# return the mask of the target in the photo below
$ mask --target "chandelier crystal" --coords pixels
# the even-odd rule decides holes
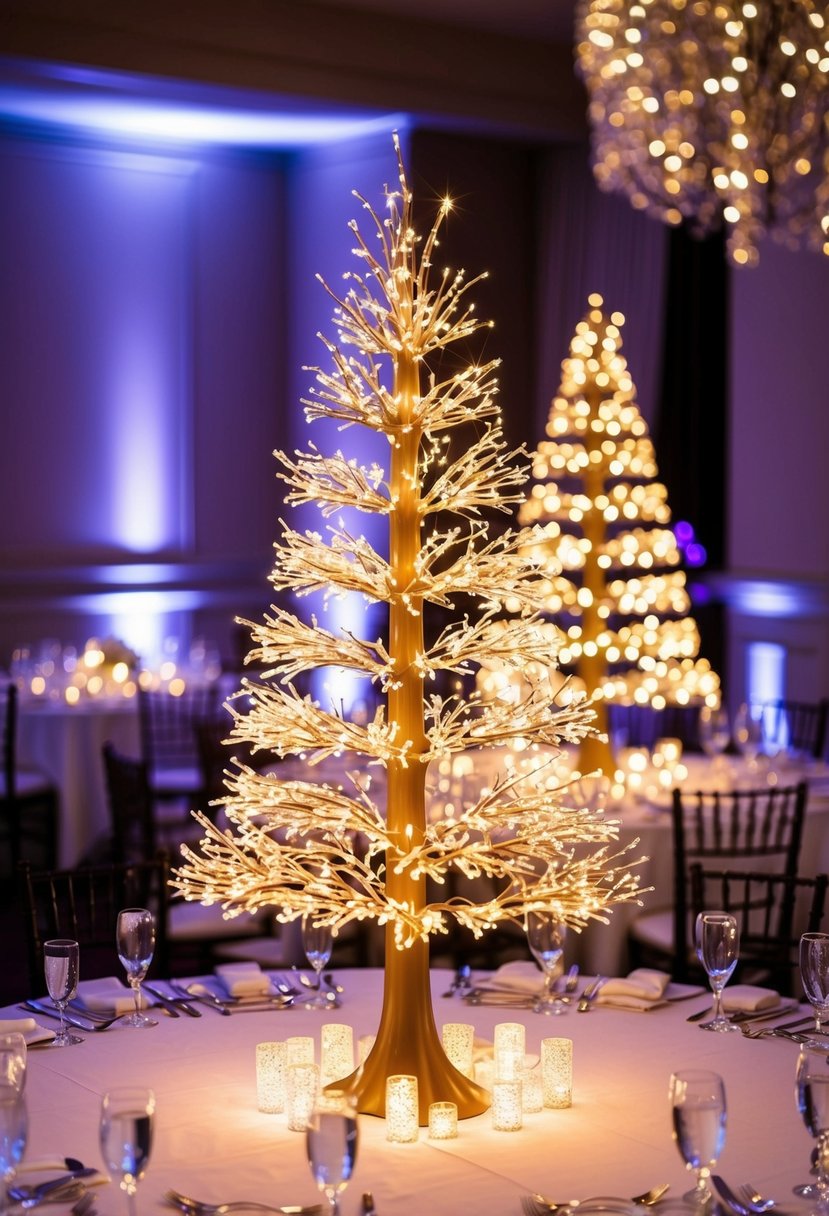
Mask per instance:
[[[576,16],[576,59],[589,93],[594,175],[602,190],[626,193],[634,207],[675,226],[685,221],[698,236],[727,227],[729,256],[738,266],[758,263],[758,242],[768,233],[794,249],[806,243],[829,255],[829,5],[809,0],[637,0],[579,0]]]

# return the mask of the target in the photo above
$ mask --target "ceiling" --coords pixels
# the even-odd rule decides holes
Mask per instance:
[[[584,121],[584,103],[572,69],[573,0],[233,0],[144,0],[141,6],[112,8],[107,0],[66,7],[64,0],[0,0],[5,58],[0,58],[0,123],[81,132],[94,136],[286,150],[400,124],[405,115],[555,138],[571,135]]]

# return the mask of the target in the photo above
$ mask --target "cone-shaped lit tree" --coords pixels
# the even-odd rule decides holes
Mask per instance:
[[[519,523],[543,528],[544,540],[533,554],[547,575],[543,596],[544,610],[566,634],[557,657],[560,668],[575,672],[591,695],[600,731],[607,733],[606,703],[650,705],[656,711],[668,705],[719,704],[719,680],[706,660],[698,658],[699,636],[695,621],[688,614],[691,605],[664,487],[658,480],[653,445],[635,400],[635,388],[621,350],[622,314],[605,315],[601,296],[591,295],[588,314],[579,323],[563,366],[560,389],[551,406],[546,436],[533,457],[533,487],[519,514]],[[584,771],[600,767],[612,773],[610,742],[593,733],[581,744],[580,763]]]
[[[381,433],[390,443],[390,469],[365,468],[338,452],[325,457],[316,448],[281,459],[288,503],[317,503],[325,517],[349,508],[388,518],[388,558],[339,522],[324,537],[283,527],[272,582],[278,589],[331,594],[354,592],[388,607],[388,643],[333,633],[275,607],[263,623],[251,625],[256,645],[251,655],[266,667],[261,682],[245,681],[231,736],[282,756],[304,752],[314,759],[352,752],[355,767],[381,763],[387,769],[387,807],[378,806],[355,780],[353,790],[264,774],[234,760],[227,777],[226,811],[234,830],[223,832],[198,815],[206,833],[198,852],[185,848],[176,883],[187,898],[222,903],[229,913],[271,906],[284,922],[306,913],[335,928],[369,917],[386,926],[385,995],[377,1040],[363,1069],[350,1080],[363,1111],[384,1114],[386,1076],[397,1073],[417,1074],[422,1122],[433,1099],[455,1100],[466,1117],[487,1107],[488,1095],[451,1066],[438,1039],[430,1001],[428,941],[452,918],[478,935],[505,918],[522,924],[529,909],[544,907],[573,927],[603,916],[610,904],[637,899],[638,882],[627,859],[610,849],[617,827],[593,812],[558,807],[543,783],[505,775],[464,810],[434,824],[426,815],[425,779],[428,762],[472,748],[504,744],[515,736],[537,743],[578,742],[590,731],[590,712],[578,703],[561,709],[532,689],[518,705],[471,706],[458,697],[424,696],[424,683],[441,673],[471,673],[482,660],[496,656],[514,668],[554,665],[557,642],[539,627],[535,612],[546,585],[521,552],[531,538],[525,530],[491,537],[479,512],[519,500],[524,471],[503,452],[492,365],[471,365],[441,379],[430,368],[430,358],[479,327],[463,300],[468,287],[461,273],[430,276],[438,231],[450,204],[444,203],[422,249],[412,226],[411,201],[401,162],[399,194],[387,191],[388,217],[382,221],[365,201],[373,232],[372,246],[352,224],[363,273],[348,275],[349,288],[335,309],[338,344],[326,342],[334,370],[320,371],[306,409],[308,419],[329,419]],[[295,677],[318,666],[344,666],[372,678],[388,699],[366,726],[351,721],[296,691]],[[441,884],[451,867],[467,877],[490,876],[495,893],[487,903],[426,901],[427,876]],[[482,610],[474,622],[463,616],[427,648],[424,644],[423,609],[434,603],[449,608],[456,593],[478,598]],[[472,423],[475,437],[442,463],[445,437]],[[508,595],[520,601],[523,613],[502,628],[495,619]],[[441,529],[437,514],[454,522]]]

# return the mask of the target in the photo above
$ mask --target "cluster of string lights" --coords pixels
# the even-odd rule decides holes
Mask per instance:
[[[579,0],[576,19],[576,61],[588,89],[595,178],[603,189],[626,193],[633,205],[675,226],[685,221],[702,235],[726,225],[729,255],[737,265],[756,264],[760,239],[769,233],[793,247],[807,242],[829,254],[829,6],[812,0],[587,0]]]

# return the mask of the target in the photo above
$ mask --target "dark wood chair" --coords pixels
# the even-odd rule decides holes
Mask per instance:
[[[829,700],[823,699],[814,703],[783,699],[761,704],[764,738],[815,759],[821,759],[825,756],[827,725],[829,718]]]
[[[647,705],[622,705],[611,702],[607,705],[608,731],[616,747],[645,747],[652,751],[657,740],[664,737],[679,738],[685,751],[700,751],[698,728],[700,706],[687,706],[669,705],[658,711]]]
[[[27,860],[46,868],[55,867],[58,854],[59,806],[58,790],[44,774],[19,766],[17,754],[17,731],[18,689],[12,681],[0,685],[0,744],[2,748],[2,771],[0,775],[0,903],[14,895],[16,870],[22,860]]]
[[[156,916],[156,945],[151,971],[161,976],[169,973],[168,903],[169,860],[163,852],[151,860],[77,868],[70,870],[36,870],[25,860],[20,867],[20,906],[26,947],[30,992],[37,993],[44,991],[43,960],[43,943],[51,938],[65,937],[77,940],[80,946],[80,974],[82,979],[124,974],[116,949],[116,925],[118,913],[124,907],[148,907]]]
[[[207,801],[202,779],[196,733],[197,723],[221,718],[220,688],[213,684],[188,686],[177,696],[164,689],[151,690],[140,688],[138,693],[141,758],[146,766],[148,780],[153,800],[157,803],[185,803],[190,808],[197,806],[203,808]]]
[[[800,933],[820,931],[823,921],[829,876],[823,873],[811,878],[737,870],[708,870],[696,861],[690,867],[690,916],[693,922],[699,913],[707,909],[723,910],[736,916],[740,929],[739,961],[736,976],[741,982],[769,984],[783,995],[791,996],[799,991],[797,976]]]
[[[766,787],[750,790],[689,792],[674,788],[672,809],[673,877],[665,876],[665,884],[672,892],[672,905],[663,898],[662,906],[651,907],[635,917],[627,934],[631,966],[650,966],[669,971],[678,982],[688,980],[690,972],[697,974],[690,923],[690,864],[727,868],[767,869],[793,877],[797,874],[808,788],[805,783],[790,787]]]

